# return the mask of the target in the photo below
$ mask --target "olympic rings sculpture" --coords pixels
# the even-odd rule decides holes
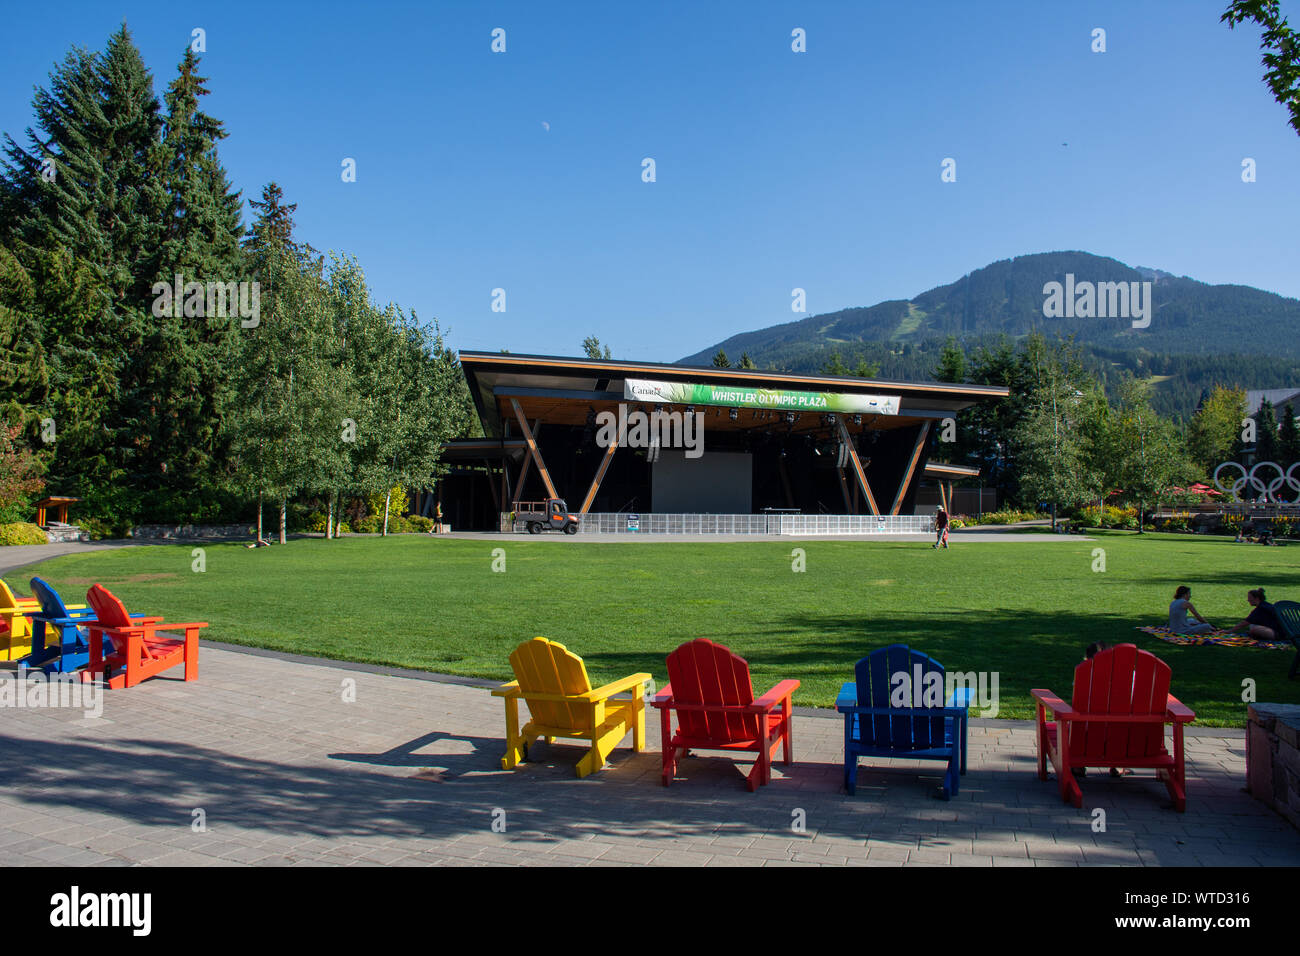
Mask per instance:
[[[1241,502],[1245,500],[1241,493],[1247,487],[1257,491],[1264,501],[1279,504],[1300,504],[1300,478],[1293,474],[1300,466],[1300,462],[1293,464],[1284,472],[1280,465],[1270,461],[1258,462],[1248,470],[1236,461],[1228,461],[1220,464],[1214,471],[1213,480],[1218,489],[1226,494],[1231,494],[1236,501]],[[1241,475],[1227,486],[1220,481],[1220,474],[1226,468],[1236,468]],[[1284,499],[1277,494],[1285,486],[1297,492],[1297,499],[1290,501]],[[1266,482],[1256,474],[1261,469],[1272,469],[1277,475]]]

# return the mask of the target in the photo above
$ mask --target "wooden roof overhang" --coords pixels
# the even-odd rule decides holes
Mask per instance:
[[[853,415],[841,415],[850,431],[894,429],[947,418],[981,400],[1006,397],[1010,391],[1004,387],[880,380],[822,375],[796,375],[785,373],[500,353],[461,352],[459,358],[485,434],[497,438],[504,434],[503,423],[515,421],[515,402],[529,421],[576,426],[588,425],[601,411],[617,412],[621,403],[642,410],[684,411],[685,406],[630,401],[624,398],[624,383],[628,378],[851,394],[879,394],[899,397],[899,415],[860,415],[860,425]],[[827,421],[821,412],[794,412],[794,423],[779,409],[738,407],[733,421],[731,406],[694,406],[695,413],[703,415],[706,429],[717,431],[803,433],[827,429]]]

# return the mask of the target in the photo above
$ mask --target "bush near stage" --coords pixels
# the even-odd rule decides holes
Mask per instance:
[[[1033,511],[1010,509],[1002,509],[1002,510],[984,513],[979,519],[979,523],[989,525],[1003,525],[1031,521],[1042,520],[1049,516]]]
[[[1099,509],[1096,505],[1078,509],[1070,515],[1070,522],[1084,527],[1109,529],[1138,530],[1138,513],[1135,507],[1121,508],[1109,505]]]
[[[0,546],[32,545],[46,544],[50,541],[44,531],[37,525],[30,523],[19,522],[0,525]]]

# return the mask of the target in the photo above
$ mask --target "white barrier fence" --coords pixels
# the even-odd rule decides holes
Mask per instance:
[[[614,534],[667,534],[700,535],[712,534],[821,535],[934,534],[934,515],[873,516],[869,515],[792,515],[788,514],[756,515],[642,513],[634,517],[626,513],[588,513],[580,517],[579,533]]]

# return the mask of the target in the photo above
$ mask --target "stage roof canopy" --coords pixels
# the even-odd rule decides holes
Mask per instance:
[[[901,382],[845,376],[801,375],[750,369],[703,367],[507,353],[464,351],[458,355],[486,436],[497,440],[504,435],[503,423],[516,420],[515,405],[525,418],[553,424],[584,425],[601,411],[616,411],[620,403],[643,410],[681,411],[689,407],[707,416],[709,429],[747,431],[777,423],[795,433],[823,428],[827,414],[838,414],[862,429],[887,430],[947,418],[981,400],[1008,397],[1006,387],[928,382]]]

